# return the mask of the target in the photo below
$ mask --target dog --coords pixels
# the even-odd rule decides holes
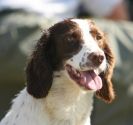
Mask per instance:
[[[13,101],[12,107],[5,117],[1,121],[0,125],[91,125],[91,114],[93,107],[93,99],[94,95],[108,103],[112,102],[114,100],[115,96],[113,85],[111,81],[115,61],[114,60],[114,56],[106,38],[105,34],[98,28],[92,20],[86,19],[67,19],[62,21],[55,24],[48,29],[44,31],[41,37],[38,41],[28,61],[26,68],[26,75],[27,85],[18,95]]]

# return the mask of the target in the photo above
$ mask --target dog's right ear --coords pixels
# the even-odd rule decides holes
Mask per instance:
[[[36,98],[39,98],[46,97],[52,84],[53,78],[53,71],[51,66],[50,57],[48,55],[49,49],[48,45],[49,41],[49,33],[48,31],[44,31],[43,35],[41,37],[37,43],[37,44],[28,62],[26,69],[27,86],[27,90],[29,94],[30,94]]]

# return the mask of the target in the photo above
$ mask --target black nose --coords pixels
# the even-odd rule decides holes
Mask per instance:
[[[89,54],[88,58],[94,65],[98,66],[102,63],[104,59],[104,55],[99,53],[93,52],[90,54]]]

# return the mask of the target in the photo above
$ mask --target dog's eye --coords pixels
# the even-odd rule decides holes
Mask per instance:
[[[102,38],[103,37],[99,34],[97,34],[96,37],[97,40],[101,40]]]
[[[73,46],[74,47],[77,43],[72,37],[68,37],[70,38],[67,38],[67,42],[69,46]]]
[[[95,39],[97,40],[101,40],[102,39],[102,35],[96,30],[91,30],[90,32]]]

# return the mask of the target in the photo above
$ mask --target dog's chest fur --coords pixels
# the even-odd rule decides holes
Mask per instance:
[[[54,125],[60,125],[58,124],[65,125],[80,125],[84,124],[84,123],[88,117],[90,117],[91,112],[92,108],[93,99],[93,92],[87,92],[80,89],[75,83],[71,83],[67,78],[62,76],[63,77],[56,78],[55,76],[54,82],[48,96],[45,101],[45,106],[49,116],[50,116],[51,120],[49,121],[53,121]]]
[[[14,103],[10,111],[0,125],[14,125],[14,123],[17,125],[67,125],[85,125],[86,120],[90,120],[90,116],[92,108],[93,98],[93,92],[87,93],[80,89],[79,88],[75,83],[71,83],[69,80],[64,77],[59,77],[55,78],[51,89],[47,97],[43,99],[36,99],[31,96],[27,93],[26,89],[23,90],[14,101]]]

